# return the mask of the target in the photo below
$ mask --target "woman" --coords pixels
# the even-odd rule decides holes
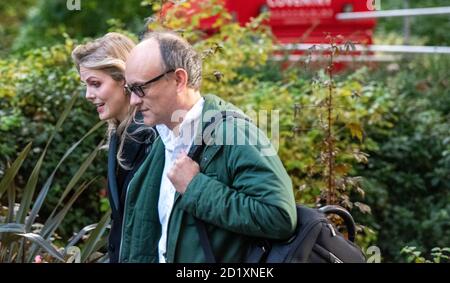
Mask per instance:
[[[104,36],[93,41],[76,47],[71,54],[79,73],[81,81],[86,85],[86,99],[94,105],[98,113],[100,119],[108,122],[108,129],[107,133],[109,149],[108,160],[108,195],[112,212],[112,223],[109,238],[108,251],[111,263],[118,262],[120,248],[123,213],[123,205],[127,187],[134,173],[144,158],[155,136],[153,129],[142,126],[135,121],[134,110],[129,104],[130,97],[124,89],[125,82],[124,73],[126,57],[135,45],[131,39],[119,33],[109,33]]]

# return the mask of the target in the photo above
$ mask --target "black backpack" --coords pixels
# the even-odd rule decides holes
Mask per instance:
[[[365,257],[360,248],[353,243],[355,236],[355,225],[352,217],[348,211],[338,206],[329,205],[318,209],[314,209],[303,206],[297,206],[297,228],[292,238],[286,241],[262,240],[256,241],[254,245],[251,249],[247,258],[247,262],[256,263],[278,263],[282,262],[297,263],[365,263]],[[344,221],[347,228],[349,241],[334,227],[325,216],[331,213],[339,215]]]
[[[255,239],[253,246],[250,248],[245,262],[252,263],[295,263],[299,262],[304,263],[362,263],[366,262],[365,257],[360,248],[353,243],[355,236],[355,223],[350,213],[342,207],[336,206],[326,206],[319,209],[314,209],[298,205],[297,208],[297,226],[294,234],[289,240],[283,241],[279,241],[268,239]],[[216,262],[210,243],[204,222],[196,218],[196,225],[199,235],[202,247],[206,257],[207,262],[213,263]],[[221,122],[228,117],[249,120],[244,116],[238,112],[230,111],[223,111],[218,113],[210,122],[205,125],[206,132],[211,132],[214,128],[214,124]],[[331,213],[339,215],[344,221],[348,235],[348,240],[336,229],[325,216]],[[188,154],[191,159],[198,162],[205,145],[203,140],[200,145],[193,145]]]

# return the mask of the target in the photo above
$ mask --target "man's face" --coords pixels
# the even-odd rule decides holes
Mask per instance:
[[[133,92],[130,99],[130,104],[136,106],[143,116],[144,124],[151,126],[162,124],[169,125],[172,113],[176,108],[176,98],[177,100],[176,84],[173,73],[168,73],[160,79],[143,87],[144,96],[140,97]],[[162,67],[163,65],[158,43],[153,38],[142,42],[135,47],[131,52],[126,63],[126,69],[125,73],[126,81],[128,86],[141,85],[146,82],[159,76],[167,71]]]

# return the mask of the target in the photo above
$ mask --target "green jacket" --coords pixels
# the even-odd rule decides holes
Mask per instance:
[[[195,176],[188,186],[184,195],[176,194],[168,226],[166,262],[204,262],[205,258],[199,239],[194,217],[205,221],[213,252],[218,262],[243,262],[248,249],[255,237],[261,237],[277,239],[286,239],[291,236],[297,223],[295,203],[291,181],[277,155],[265,156],[261,154],[262,148],[270,144],[265,135],[260,136],[256,143],[250,144],[248,140],[256,140],[249,134],[244,135],[245,128],[254,124],[246,122],[231,125],[236,134],[246,137],[244,145],[220,145],[220,143],[208,146],[204,149],[200,164],[201,172]],[[164,166],[165,148],[159,137],[155,142],[150,153],[130,183],[125,202],[125,211],[120,258],[120,262],[158,262],[158,244],[161,234],[161,227],[158,214],[158,200],[162,174]],[[206,96],[202,115],[211,110],[238,110],[232,105],[215,96]],[[206,121],[202,121],[203,128]]]

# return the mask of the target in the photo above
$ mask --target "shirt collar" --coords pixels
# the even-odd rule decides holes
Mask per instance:
[[[160,136],[163,143],[168,150],[172,151],[175,146],[177,139],[190,143],[194,136],[199,123],[199,120],[201,116],[204,104],[204,99],[202,96],[186,114],[182,122],[179,126],[179,136],[175,136],[172,130],[169,129],[166,125],[162,124],[156,125],[156,128]],[[189,144],[186,144],[187,147]]]

